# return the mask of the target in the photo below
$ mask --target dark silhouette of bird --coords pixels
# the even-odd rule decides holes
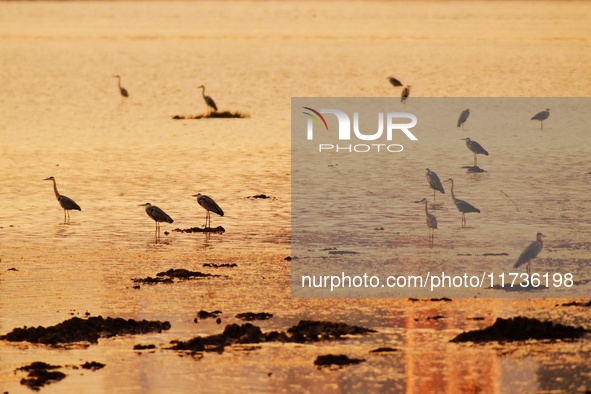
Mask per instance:
[[[531,260],[535,259],[540,252],[543,248],[543,244],[542,237],[544,237],[543,233],[538,232],[536,236],[536,241],[533,242],[523,251],[514,265],[513,268],[517,268],[526,263],[526,271],[530,276],[531,272]]]
[[[160,237],[160,227],[159,223],[161,222],[174,223],[173,219],[160,208],[152,205],[148,201],[148,203],[137,205],[140,206],[144,206],[146,213],[150,218],[154,220],[156,224],[155,235],[157,241]]]
[[[202,85],[198,87],[201,88],[202,88],[202,92],[203,98],[208,108],[208,114],[210,113],[210,109],[213,109],[214,112],[218,110],[218,109],[214,101],[210,96],[206,96],[205,93],[205,87],[206,86]]]
[[[388,79],[391,84],[395,87],[400,87],[404,85],[397,79],[393,77],[389,77]]]
[[[121,86],[121,77],[118,75],[116,75],[112,77],[114,78],[118,78],[118,85],[121,96],[125,98],[129,97],[129,94],[127,90]]]
[[[547,119],[549,117],[550,113],[550,108],[548,108],[544,111],[542,111],[534,115],[531,119],[532,120],[539,120],[541,123],[541,129],[543,129],[543,121]]]
[[[463,110],[458,119],[457,126],[458,128],[462,127],[462,129],[464,128],[464,124],[468,118],[470,114],[470,110],[468,109],[464,110],[464,112]]]
[[[205,228],[209,228],[211,225],[211,221],[210,212],[213,212],[221,216],[224,216],[224,212],[214,200],[208,196],[199,193],[191,196],[193,197],[197,197],[198,204],[206,210],[206,219]]]
[[[403,90],[401,94],[401,103],[405,103],[410,94],[410,91],[411,85],[407,85]]]
[[[465,201],[456,198],[454,192],[454,182],[452,178],[448,178],[450,179],[446,180],[451,182],[451,196],[453,201],[457,208],[462,214],[462,227],[466,226],[466,222],[465,213],[480,213],[480,210],[469,203]]]
[[[478,154],[482,154],[486,156],[490,155],[489,154],[478,142],[474,141],[473,141],[469,138],[463,138],[465,139],[461,139],[466,141],[466,145],[468,149],[472,151],[474,155],[474,167],[477,167],[477,159],[476,155]]]
[[[423,202],[425,203],[425,207],[426,221],[428,227],[429,233],[429,238],[431,248],[433,246],[434,236],[434,230],[438,228],[437,220],[435,216],[433,214],[429,213],[427,205],[428,205],[428,202],[426,198],[421,199],[419,203]]]
[[[82,211],[79,205],[71,199],[65,196],[60,194],[57,189],[55,178],[52,176],[43,180],[49,180],[53,181],[53,185],[56,198],[61,206],[64,210],[64,223],[68,223],[70,221],[70,217],[69,210],[75,210]]]
[[[430,168],[426,168],[426,178],[430,186],[433,190],[434,196],[434,202],[435,204],[435,199],[436,191],[443,193],[441,194],[445,194],[445,191],[441,182],[437,174],[429,169]]]

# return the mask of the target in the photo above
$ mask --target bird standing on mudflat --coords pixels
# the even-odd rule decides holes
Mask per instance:
[[[467,120],[470,114],[470,110],[468,109],[464,110],[464,112],[463,110],[458,119],[457,126],[458,128],[462,127],[462,129],[464,128],[464,124]]]
[[[69,210],[75,210],[82,211],[79,205],[71,199],[63,195],[59,194],[56,184],[55,178],[52,176],[43,180],[49,180],[53,181],[54,190],[56,198],[64,210],[64,223],[69,223],[70,217]]]
[[[202,92],[203,98],[208,108],[208,114],[210,114],[210,111],[212,108],[215,113],[218,109],[214,101],[210,96],[206,96],[205,93],[205,87],[206,86],[202,85],[198,87],[201,88],[202,88]]]
[[[137,205],[140,206],[144,206],[147,215],[154,220],[156,224],[155,235],[157,241],[160,237],[160,227],[159,222],[163,222],[172,223],[174,222],[172,218],[161,209],[159,207],[151,205],[148,201],[148,203]]]
[[[440,191],[443,194],[445,194],[445,191],[439,178],[437,174],[429,169],[430,168],[426,168],[426,178],[430,186],[434,191],[433,190],[434,196],[434,202],[435,204],[435,199],[436,191]]]
[[[127,90],[121,86],[121,77],[118,75],[116,75],[112,77],[114,78],[118,78],[118,85],[121,96],[125,98],[130,96]]]
[[[429,213],[427,205],[428,205],[428,202],[426,198],[421,199],[419,203],[423,202],[425,203],[425,207],[426,221],[429,231],[429,239],[431,248],[433,246],[434,236],[434,230],[438,228],[437,221],[436,217],[433,214]]]
[[[549,117],[550,113],[550,108],[548,108],[544,111],[542,111],[534,115],[531,119],[532,120],[539,120],[541,123],[541,129],[543,129],[543,121],[547,119]]]
[[[211,228],[211,221],[210,212],[213,212],[221,216],[224,216],[224,212],[214,200],[208,196],[199,193],[191,196],[193,197],[197,197],[197,201],[199,205],[203,207],[206,211],[206,219],[205,228]]]
[[[536,236],[536,241],[533,242],[523,251],[514,265],[513,268],[517,268],[526,263],[526,271],[529,276],[531,273],[531,261],[540,253],[543,248],[543,242],[542,240],[543,234],[538,232]]]
[[[474,141],[473,141],[469,138],[463,138],[465,139],[461,139],[466,141],[466,145],[468,149],[472,151],[474,155],[474,167],[477,167],[477,159],[476,155],[478,154],[482,154],[486,156],[490,155],[489,154],[478,142]]]
[[[462,214],[462,227],[466,226],[466,222],[465,213],[480,213],[480,210],[469,203],[465,201],[456,198],[454,192],[454,182],[452,178],[448,178],[450,179],[446,180],[451,182],[451,196],[453,201],[457,208]]]

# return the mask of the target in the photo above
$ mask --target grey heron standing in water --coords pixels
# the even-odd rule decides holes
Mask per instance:
[[[410,94],[410,91],[411,85],[407,85],[403,90],[401,94],[401,103],[405,103]]]
[[[435,199],[436,191],[443,193],[441,194],[445,194],[445,191],[439,178],[437,174],[429,169],[430,168],[426,168],[426,178],[430,186],[434,191],[433,190],[434,196],[434,202],[435,204]]]
[[[157,241],[160,237],[160,227],[159,223],[161,222],[174,223],[173,219],[160,208],[152,205],[148,201],[148,203],[137,205],[140,206],[144,206],[146,213],[150,218],[154,220],[156,224],[155,235]]]
[[[533,242],[523,251],[514,265],[513,268],[517,268],[526,263],[526,271],[528,275],[531,275],[531,261],[540,253],[543,248],[543,244],[542,237],[544,237],[543,233],[538,232],[536,236],[536,241]]]
[[[404,85],[397,79],[393,77],[389,77],[388,79],[391,84],[395,87],[400,87]]]
[[[543,121],[547,119],[549,117],[550,113],[550,108],[548,108],[544,111],[542,111],[534,115],[531,119],[532,120],[539,120],[541,123],[541,129],[543,129]]]
[[[472,151],[474,155],[474,167],[477,167],[477,159],[476,155],[479,154],[483,154],[488,157],[489,153],[478,143],[479,142],[473,141],[469,138],[463,138],[465,139],[461,139],[466,141],[466,145],[468,149]]]
[[[425,203],[425,207],[426,221],[429,231],[429,238],[430,246],[433,247],[434,239],[434,231],[438,228],[437,224],[437,220],[435,216],[433,214],[429,213],[427,205],[428,205],[428,202],[426,198],[421,199],[419,203],[423,202]]]
[[[79,205],[71,199],[63,195],[59,194],[56,184],[55,178],[52,176],[43,180],[49,180],[53,181],[54,190],[56,198],[60,204],[64,211],[64,223],[69,223],[70,217],[69,210],[75,210],[82,211]]]
[[[467,120],[470,114],[470,110],[468,109],[467,109],[463,111],[462,112],[459,117],[457,123],[457,127],[460,128],[461,126],[462,130],[464,128],[464,124]]]
[[[202,89],[202,92],[203,98],[208,108],[208,113],[209,115],[212,108],[215,113],[218,109],[214,101],[210,96],[206,96],[205,93],[205,87],[206,86],[202,85],[198,87]]]
[[[121,86],[121,77],[118,75],[113,76],[113,78],[118,78],[118,85],[121,96],[125,98],[130,96],[127,90]]]
[[[480,210],[469,203],[465,201],[456,198],[454,192],[454,182],[452,178],[449,178],[447,181],[451,182],[451,196],[453,201],[457,208],[462,214],[462,227],[466,226],[466,222],[465,213],[480,213]]]
[[[221,216],[224,216],[224,212],[214,200],[208,196],[199,193],[191,196],[193,197],[197,197],[197,201],[199,205],[203,207],[206,211],[206,219],[205,228],[211,227],[211,221],[210,212],[213,212]]]

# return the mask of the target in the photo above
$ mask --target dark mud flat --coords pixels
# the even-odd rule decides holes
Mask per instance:
[[[205,263],[201,266],[205,267],[216,268],[234,268],[239,266],[235,263],[224,263],[220,264],[212,263]]]
[[[478,166],[465,166],[461,168],[463,168],[467,169],[467,173],[481,173],[486,172],[486,171]]]
[[[273,314],[268,313],[264,312],[257,313],[251,312],[246,312],[244,313],[240,313],[235,316],[237,318],[241,320],[248,321],[261,320],[265,320],[269,319],[273,317]]]
[[[541,321],[537,319],[518,316],[508,319],[498,318],[493,325],[481,330],[475,330],[461,333],[451,340],[451,342],[473,342],[478,343],[496,341],[501,342],[524,341],[533,339],[536,340],[557,340],[574,339],[581,338],[588,331],[581,327],[568,326],[548,321]]]
[[[90,362],[85,362],[85,363],[81,365],[81,368],[90,370],[94,371],[99,370],[105,367],[106,366],[105,364],[94,361]]]
[[[251,199],[269,199],[276,200],[276,198],[274,197],[263,194],[260,194],[258,195],[249,196],[246,198]]]
[[[176,115],[171,118],[177,120],[188,120],[210,118],[249,118],[250,115],[236,111],[216,111],[208,114],[186,115]]]
[[[370,351],[370,353],[386,353],[397,352],[399,349],[388,347],[379,347],[381,348],[377,348]]]
[[[41,326],[37,327],[30,327],[16,328],[7,334],[0,337],[0,340],[6,340],[12,342],[27,342],[54,345],[77,342],[82,342],[97,343],[99,338],[104,337],[111,337],[121,335],[135,335],[156,332],[160,333],[164,330],[168,330],[172,327],[168,321],[149,321],[145,320],[137,321],[133,319],[114,318],[98,316],[85,319],[75,317],[53,326],[45,327]]]
[[[316,342],[322,340],[339,340],[346,336],[371,333],[376,331],[371,329],[357,326],[351,326],[344,323],[338,323],[319,321],[300,321],[298,325],[290,327],[287,331],[272,331],[263,333],[260,328],[249,323],[241,325],[235,324],[227,325],[222,334],[213,335],[205,337],[196,337],[186,341],[171,341],[171,350],[192,351],[192,352],[211,351],[223,352],[225,347],[235,344],[254,344],[266,342],[290,342],[303,343]]]
[[[63,380],[67,376],[62,372],[55,370],[62,367],[58,365],[51,365],[44,362],[34,362],[30,364],[17,369],[15,372],[20,371],[28,372],[28,376],[21,379],[20,383],[35,391],[39,391],[43,386]]]
[[[314,362],[314,365],[321,367],[325,367],[338,366],[340,367],[349,365],[358,364],[367,360],[363,359],[350,358],[345,355],[336,355],[328,354],[326,355],[322,355],[318,356]]]
[[[427,299],[411,298],[407,299],[412,302],[422,301],[429,302],[451,302],[452,300],[452,299],[445,297],[441,298],[433,298]]]
[[[220,314],[224,313],[222,311],[218,310],[217,310],[210,312],[204,310],[200,310],[197,315],[198,319],[217,318]]]
[[[165,283],[174,283],[174,279],[183,280],[187,280],[203,278],[212,277],[219,277],[220,275],[204,273],[197,271],[192,271],[185,269],[169,269],[169,270],[157,273],[155,278],[149,276],[145,278],[131,278],[136,283],[150,284]]]
[[[26,378],[22,378],[20,383],[35,391],[39,391],[43,386],[63,380],[67,375],[62,372],[57,370],[63,367],[59,365],[51,365],[44,362],[34,362],[30,364],[16,369],[15,372],[22,371],[28,372],[28,376]],[[86,362],[79,367],[87,370],[95,371],[104,368],[105,364],[94,361],[90,362]],[[78,369],[78,366],[69,366],[74,369]]]
[[[591,307],[591,300],[587,301],[589,302],[577,302],[575,301],[567,303],[564,303],[560,306],[567,307],[571,306],[586,307]]]
[[[206,228],[194,227],[186,229],[182,229],[178,228],[171,230],[175,232],[188,233],[217,233],[221,234],[225,232],[225,230],[222,226],[218,226],[213,228],[207,227]]]

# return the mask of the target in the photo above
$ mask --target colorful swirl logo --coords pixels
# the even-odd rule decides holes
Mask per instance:
[[[320,127],[324,127],[327,132],[328,130],[328,126],[326,121],[324,117],[317,111],[309,107],[302,107],[305,109],[312,112],[313,113],[307,112],[302,112],[312,118]]]

